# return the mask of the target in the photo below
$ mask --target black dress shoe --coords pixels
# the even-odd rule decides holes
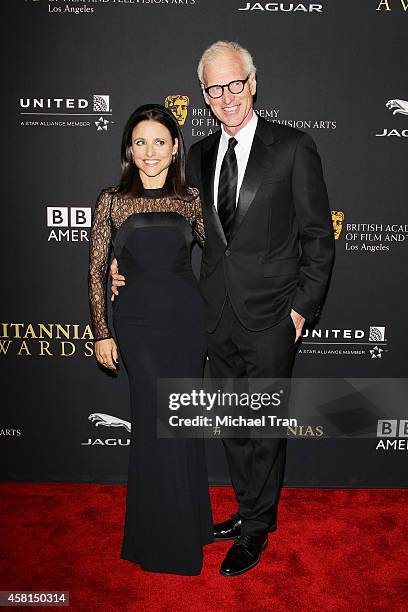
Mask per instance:
[[[230,548],[220,568],[220,573],[225,576],[234,576],[242,574],[254,567],[258,564],[261,555],[267,546],[268,541],[267,534],[260,536],[253,536],[248,534],[244,534],[239,537]]]
[[[242,520],[237,512],[224,522],[218,523],[214,525],[214,540],[219,541],[224,541],[231,540],[235,539],[241,535],[242,527]],[[277,528],[277,514],[275,510],[273,521],[269,529],[269,532],[274,532]]]
[[[235,539],[241,535],[241,526],[242,522],[237,512],[227,520],[221,522],[214,525],[214,540],[221,541],[227,540],[231,540]]]

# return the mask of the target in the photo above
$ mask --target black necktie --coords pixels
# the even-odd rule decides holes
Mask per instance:
[[[220,172],[218,190],[218,199],[217,201],[218,213],[225,235],[228,241],[232,222],[236,209],[236,198],[238,171],[237,162],[234,148],[237,144],[237,140],[233,137],[228,140],[228,148],[223,159]]]

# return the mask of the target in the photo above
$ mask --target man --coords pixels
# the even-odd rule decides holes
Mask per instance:
[[[296,343],[301,334],[305,320],[311,323],[319,311],[330,273],[334,251],[333,228],[320,159],[312,138],[299,130],[267,122],[253,112],[253,98],[256,92],[256,71],[251,55],[238,44],[223,41],[212,44],[204,53],[197,69],[205,101],[221,124],[221,130],[194,144],[190,150],[187,163],[187,182],[200,188],[206,237],[201,268],[200,282],[207,309],[208,352],[211,376],[215,378],[237,378],[246,377],[279,378],[291,376]],[[234,540],[219,570],[225,577],[241,574],[256,566],[267,543],[268,532],[276,529],[278,504],[283,478],[287,439],[275,438],[251,439],[223,439],[232,482],[238,502],[238,512],[227,520],[214,526],[214,537],[218,540]],[[117,270],[112,266],[114,285],[120,286],[123,277],[113,274]]]

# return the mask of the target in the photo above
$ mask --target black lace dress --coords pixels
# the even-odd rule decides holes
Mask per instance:
[[[202,566],[202,546],[212,541],[212,520],[203,439],[161,439],[156,437],[156,378],[201,377],[206,353],[205,318],[203,301],[191,265],[191,248],[194,238],[202,242],[204,237],[200,202],[197,191],[193,190],[190,202],[163,197],[161,190],[145,190],[141,198],[129,198],[115,194],[113,190],[107,189],[100,194],[93,216],[90,245],[89,292],[95,340],[112,337],[107,318],[106,289],[111,246],[118,261],[120,273],[125,275],[126,283],[113,303],[113,323],[121,357],[128,372],[130,391],[131,433],[125,527],[121,557],[139,564],[148,571],[189,575],[199,574]]]

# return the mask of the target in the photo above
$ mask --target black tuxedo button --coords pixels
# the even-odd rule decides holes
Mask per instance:
[[[225,257],[227,257],[231,255],[231,253],[230,249],[226,249],[225,253]]]

